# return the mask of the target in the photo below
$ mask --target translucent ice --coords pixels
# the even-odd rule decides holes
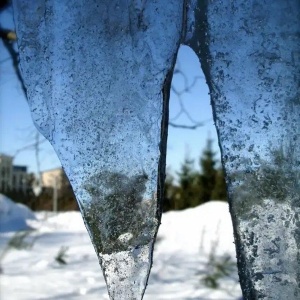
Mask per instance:
[[[160,220],[160,202],[164,174],[168,95],[170,79],[182,32],[183,12],[184,4],[177,0],[163,1],[99,1],[95,0],[81,1],[36,1],[14,0],[14,9],[20,55],[20,65],[27,89],[28,99],[35,125],[52,144],[70,180],[105,276],[111,299],[142,299],[151,265],[153,244]]]
[[[186,41],[199,56],[210,90],[211,98],[222,155],[222,159],[226,172],[231,211],[235,232],[240,278],[245,299],[300,299],[300,126],[300,4],[298,0],[284,1],[260,1],[198,1],[194,11],[195,24]]]

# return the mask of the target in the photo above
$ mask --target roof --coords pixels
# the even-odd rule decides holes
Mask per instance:
[[[13,156],[8,155],[1,153],[0,154],[0,158],[6,158],[13,159]]]
[[[41,174],[55,171],[63,171],[63,168],[62,167],[59,167],[50,169],[46,170],[40,172],[43,173]]]
[[[13,171],[16,171],[25,172],[26,174],[27,170],[27,166],[13,165]]]

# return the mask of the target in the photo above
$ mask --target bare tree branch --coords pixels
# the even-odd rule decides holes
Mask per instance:
[[[35,138],[35,141],[32,143],[21,148],[17,150],[13,156],[14,158],[21,152],[29,150],[36,150],[36,148],[39,152],[39,147],[37,146],[37,142],[40,145],[46,142],[47,141],[44,137],[41,141],[39,135],[39,134],[37,131]]]
[[[177,60],[177,64],[173,74],[174,75],[172,76],[179,75],[183,78],[184,83],[184,87],[180,90],[178,90],[172,83],[171,90],[175,96],[176,96],[179,103],[180,109],[176,115],[169,120],[169,126],[176,128],[187,129],[194,130],[205,125],[207,122],[211,121],[211,119],[201,122],[198,121],[193,118],[192,117],[189,112],[186,108],[183,102],[183,98],[184,94],[190,93],[192,89],[193,89],[197,82],[199,80],[205,78],[202,76],[198,76],[194,77],[192,83],[189,83],[188,79],[185,73],[181,70],[180,64]],[[189,121],[190,121],[191,125],[183,124],[179,124],[175,122],[181,115],[185,115]]]
[[[178,123],[169,122],[169,126],[176,128],[187,129],[194,130],[200,127],[206,126],[204,125],[212,120],[210,119],[202,122],[199,122],[193,125],[177,124]]]

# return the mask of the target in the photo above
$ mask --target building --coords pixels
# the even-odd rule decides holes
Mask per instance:
[[[28,170],[27,166],[13,165],[13,156],[6,155],[4,154],[0,154],[0,192],[6,193],[14,191],[27,193],[31,187],[32,189],[33,179],[32,175],[28,174]],[[42,187],[49,191],[53,190],[57,191],[61,189],[66,183],[67,178],[62,168],[61,167],[41,172]]]
[[[53,188],[60,189],[62,186],[62,181],[64,174],[64,172],[62,168],[61,167],[59,168],[52,169],[50,170],[44,171],[41,173],[42,183],[43,187],[49,188]]]
[[[27,172],[27,166],[23,166],[13,165],[13,156],[6,155],[4,154],[0,154],[0,192],[20,191],[27,192],[29,188],[29,180],[30,176]]]
[[[13,189],[13,166],[12,161],[13,163],[13,158],[14,157],[3,154],[0,154],[0,187],[1,191],[6,192]]]
[[[12,186],[15,191],[23,191],[24,193],[28,191],[29,185],[29,175],[27,172],[27,166],[21,166],[13,165],[12,185]]]

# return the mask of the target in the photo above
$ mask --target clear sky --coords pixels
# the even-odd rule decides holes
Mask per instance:
[[[191,157],[196,159],[195,167],[198,167],[198,159],[206,143],[207,138],[210,137],[214,140],[214,149],[218,151],[216,132],[213,123],[210,103],[207,86],[201,70],[199,61],[193,51],[186,46],[182,46],[179,52],[177,62],[177,66],[185,75],[189,85],[198,77],[197,83],[192,87],[188,93],[184,93],[181,97],[181,101],[191,117],[199,122],[205,121],[205,125],[195,130],[169,128],[168,148],[167,157],[167,164],[173,172],[179,169],[180,165],[183,160],[186,153]],[[29,166],[29,172],[36,172],[37,168],[34,148],[21,151],[17,151],[35,142],[34,138],[36,131],[31,119],[29,108],[14,70],[12,66],[12,61],[8,53],[0,41],[0,153],[7,154],[13,156],[17,153],[14,160],[14,164],[25,165]],[[40,156],[41,170],[46,170],[60,166],[60,162],[48,141],[41,144]],[[175,120],[174,119],[180,111],[180,102],[177,96],[171,92],[170,109],[170,120],[178,124],[193,125],[189,120],[188,115],[182,114]],[[7,28],[13,28],[12,12],[10,11],[1,14],[0,18],[2,27]],[[173,76],[173,86],[178,90],[184,89],[184,78],[180,73]]]

